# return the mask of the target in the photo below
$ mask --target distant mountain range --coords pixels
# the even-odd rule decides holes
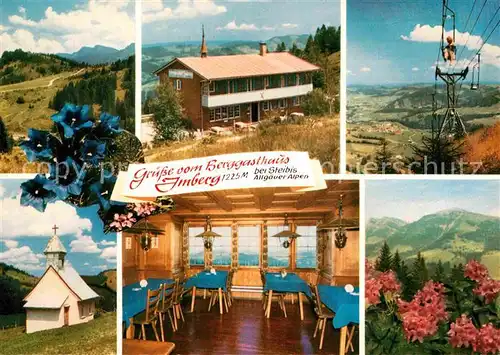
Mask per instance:
[[[434,262],[438,261],[454,263],[463,262],[472,258],[482,261],[499,272],[498,261],[500,257],[500,218],[471,212],[460,209],[450,209],[427,215],[414,222],[408,223],[400,219],[388,217],[369,219],[366,228],[366,256],[374,259],[378,254],[381,246],[386,240],[392,252],[398,250],[403,259],[410,259],[416,256],[418,250],[423,254],[427,261]]]
[[[110,63],[119,60],[127,58],[135,53],[135,44],[133,43],[120,50],[110,47],[99,45],[91,47],[85,46],[76,52],[72,53],[59,53],[58,55],[65,58],[74,60],[74,61],[87,63],[92,65],[95,64],[101,64]]]
[[[184,42],[160,43],[156,45],[150,44],[143,46],[142,51],[142,79],[143,85],[156,82],[156,78],[153,74],[154,71],[167,63],[175,57],[199,56],[200,42],[196,41]],[[209,55],[217,56],[222,55],[245,54],[258,53],[259,49],[259,41],[207,41]],[[277,46],[283,42],[288,50],[295,43],[299,49],[303,49],[308,41],[309,34],[303,34],[301,35],[289,35],[273,37],[265,41],[269,51],[275,51]],[[144,89],[148,90],[149,85]]]

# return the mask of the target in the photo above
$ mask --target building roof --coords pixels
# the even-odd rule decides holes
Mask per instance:
[[[296,73],[314,71],[320,68],[310,63],[287,52],[279,52],[277,53],[268,53],[262,56],[258,54],[249,54],[218,56],[209,56],[205,58],[197,57],[184,57],[175,59],[153,73],[157,74],[165,69],[175,62],[180,62],[207,80],[256,76],[271,75],[289,73]]]
[[[67,253],[65,248],[60,240],[56,234],[54,234],[49,241],[44,251],[45,255],[47,253]]]
[[[39,308],[54,309],[60,309],[68,297],[68,295],[58,294],[51,292],[45,292],[41,291],[43,292],[38,292],[32,295],[24,306],[26,308]]]
[[[66,265],[63,270],[58,270],[51,265],[46,270],[35,286],[31,291],[24,299],[27,303],[23,306],[26,308],[60,308],[66,299],[68,295],[63,295],[53,292],[47,292],[46,290],[38,288],[37,287],[51,268],[56,274],[57,274],[70,290],[78,297],[80,301],[95,299],[100,297],[96,292],[91,289],[76,271],[70,265]]]
[[[75,270],[69,265],[67,265],[61,270],[56,270],[61,277],[64,281],[69,287],[82,301],[101,297],[97,293],[91,289]]]

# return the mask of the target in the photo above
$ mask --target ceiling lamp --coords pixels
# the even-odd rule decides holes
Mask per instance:
[[[275,238],[279,238],[281,243],[281,238],[287,239],[282,243],[282,244],[284,248],[288,248],[293,239],[294,239],[301,236],[297,233],[290,230],[289,229],[288,216],[289,215],[285,214],[284,227],[287,228],[283,230],[276,234],[271,237]]]
[[[204,247],[207,249],[211,249],[213,245],[213,239],[215,238],[222,237],[221,235],[216,233],[212,231],[212,228],[210,216],[207,216],[206,222],[205,231],[195,236],[199,238],[203,238],[204,242]]]
[[[164,235],[164,230],[160,229],[153,224],[148,222],[148,218],[144,218],[144,219],[135,224],[132,228],[128,229],[127,232],[132,233],[138,233],[139,243],[141,247],[144,251],[148,251],[151,247],[153,237],[158,237],[158,235]]]
[[[345,247],[347,241],[347,237],[346,230],[343,224],[343,194],[341,194],[340,197],[338,205],[339,213],[339,222],[338,227],[335,233],[335,244],[337,248],[342,249]]]

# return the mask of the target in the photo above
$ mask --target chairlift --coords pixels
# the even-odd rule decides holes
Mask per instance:
[[[479,86],[480,63],[480,53],[477,53],[477,61],[475,65],[473,66],[472,71],[472,76],[471,85],[470,89],[476,91],[474,90],[478,90]]]

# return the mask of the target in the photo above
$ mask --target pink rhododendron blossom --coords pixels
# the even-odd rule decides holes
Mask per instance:
[[[373,264],[367,259],[365,259],[365,276],[368,280],[368,278],[372,278],[374,275],[375,269]]]
[[[400,292],[401,288],[401,286],[398,280],[397,279],[396,274],[391,270],[390,270],[383,273],[377,278],[378,280],[382,285],[382,292],[389,292],[396,293]]]
[[[464,314],[462,314],[461,317],[457,318],[455,322],[450,324],[450,330],[448,331],[449,341],[453,348],[459,348],[463,347],[467,348],[474,345],[479,332],[475,327],[471,319]]]
[[[483,355],[488,354],[496,354],[500,353],[500,329],[494,328],[492,324],[490,323],[484,326],[479,330],[475,344],[475,346],[473,346],[473,350],[478,352]]]
[[[433,281],[428,281],[421,290],[418,291],[410,302],[406,302],[402,300],[398,300],[398,308],[403,320],[403,330],[408,341],[423,341],[423,337],[434,335],[438,328],[438,323],[447,319],[448,315],[445,309],[444,285]]]
[[[137,214],[138,216],[143,217],[151,215],[156,209],[157,208],[154,204],[148,203],[142,203],[138,204],[135,204],[134,208],[133,209]]]
[[[471,260],[465,265],[464,275],[470,279],[479,282],[484,279],[488,277],[488,271],[486,267],[477,261],[475,260]]]
[[[492,303],[497,297],[500,291],[500,281],[497,281],[490,278],[487,278],[480,280],[476,287],[473,291],[476,294],[484,297],[487,304]]]
[[[380,303],[380,292],[382,288],[382,284],[376,279],[370,279],[365,282],[365,295],[366,303],[369,305],[375,305],[379,303]]]
[[[124,214],[116,214],[118,213],[114,214],[114,219],[112,223],[110,223],[110,227],[114,227],[115,229],[119,231],[123,230],[123,228],[127,227],[129,228],[133,226],[133,225],[136,221],[136,219],[134,218],[132,213]]]

